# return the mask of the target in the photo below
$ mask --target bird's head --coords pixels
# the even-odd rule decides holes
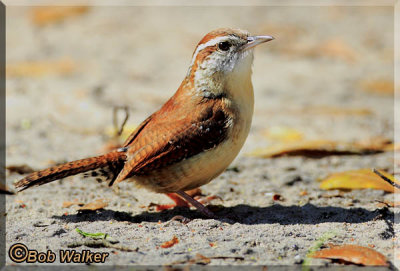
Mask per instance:
[[[241,77],[246,76],[250,77],[251,73],[251,67],[253,60],[253,48],[259,44],[273,40],[274,38],[270,36],[251,36],[247,31],[236,29],[223,28],[215,30],[207,34],[198,44],[193,54],[190,66],[187,75],[197,89],[210,88],[213,84],[222,85],[225,79],[230,78],[232,75]]]

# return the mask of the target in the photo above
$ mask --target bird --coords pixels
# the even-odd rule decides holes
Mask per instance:
[[[130,135],[121,147],[104,154],[70,162],[34,172],[19,180],[15,185],[19,192],[32,187],[38,186],[73,175],[83,173],[89,176],[104,178],[109,181],[109,186],[128,180],[155,193],[175,193],[198,209],[203,214],[208,217],[215,217],[213,212],[185,192],[206,184],[221,174],[231,163],[239,153],[249,133],[254,109],[254,94],[251,78],[252,74],[253,50],[257,45],[273,40],[273,36],[251,36],[247,30],[227,28],[220,28],[207,33],[196,46],[186,75],[176,92],[163,106],[148,117]]]

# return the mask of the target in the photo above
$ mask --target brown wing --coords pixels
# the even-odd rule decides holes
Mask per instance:
[[[128,145],[132,143],[139,134],[149,122],[151,119],[153,115],[150,116],[140,124],[141,125],[134,130],[126,140],[123,145],[123,147],[127,147]]]
[[[224,111],[221,105],[221,100],[211,100],[208,102],[202,103],[197,106],[197,111],[189,113],[188,117],[177,120],[173,117],[157,120],[157,115],[152,119],[152,123],[143,128],[129,148],[127,154],[128,160],[115,182],[119,182],[134,175],[144,175],[149,172],[181,161],[197,154],[205,150],[213,148],[224,140],[227,136],[230,120],[228,116]]]

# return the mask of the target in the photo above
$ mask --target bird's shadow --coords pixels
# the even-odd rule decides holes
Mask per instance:
[[[345,208],[328,206],[324,207],[316,206],[312,204],[308,204],[301,206],[284,206],[279,204],[275,204],[267,207],[259,207],[241,204],[231,207],[222,207],[218,206],[218,210],[214,211],[220,221],[227,221],[230,223],[238,223],[250,225],[263,224],[273,224],[277,223],[283,225],[306,224],[317,224],[329,222],[334,222],[361,223],[379,219],[383,219],[389,224],[394,224],[394,213],[387,208],[377,209],[372,211],[362,208]],[[173,217],[182,216],[189,219],[206,218],[196,211],[181,207],[176,207],[173,209],[165,210],[161,212],[152,212],[146,211],[139,214],[117,211],[107,209],[94,212],[72,214],[57,216],[53,216],[53,218],[63,220],[70,223],[75,223],[85,221],[102,221],[115,220],[135,223],[146,222],[163,222],[170,221]]]

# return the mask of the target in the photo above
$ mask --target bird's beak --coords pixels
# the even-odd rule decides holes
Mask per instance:
[[[248,43],[243,46],[242,49],[244,51],[252,48],[262,43],[268,42],[269,41],[274,40],[274,37],[270,36],[248,36],[247,39]]]

